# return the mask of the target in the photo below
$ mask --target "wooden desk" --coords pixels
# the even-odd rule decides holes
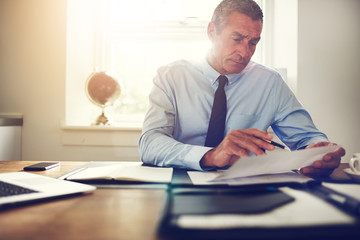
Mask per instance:
[[[97,189],[94,193],[82,196],[78,196],[36,204],[18,207],[0,211],[0,239],[4,239],[51,240],[62,239],[60,240],[84,239],[88,240],[95,239],[137,239],[141,240],[162,239],[156,234],[158,221],[160,219],[165,197],[165,190],[145,189]],[[49,170],[35,173],[52,177],[57,177],[62,175],[71,170],[84,164],[84,162],[61,162],[61,166]],[[5,161],[0,163],[0,172],[8,172],[21,171],[23,167],[37,162],[25,161]]]
[[[165,190],[147,189],[128,189],[120,188],[118,189],[98,189],[93,193],[89,195],[79,196],[56,200],[30,205],[18,207],[0,211],[0,239],[5,239],[50,240],[62,239],[70,240],[74,239],[79,240],[84,239],[88,240],[95,239],[135,239],[144,240],[161,239],[157,234],[157,227],[162,211],[166,195]],[[52,177],[58,177],[86,163],[84,162],[61,162],[61,166],[46,171],[36,172],[35,173]],[[25,161],[5,161],[0,163],[0,172],[8,172],[21,171],[24,166],[30,165],[37,162]],[[340,168],[336,170],[332,176],[335,179],[343,179],[349,178],[341,170],[349,165],[343,163]]]

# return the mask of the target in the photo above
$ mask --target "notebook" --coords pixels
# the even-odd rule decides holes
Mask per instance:
[[[172,178],[173,172],[173,168],[162,167],[146,166],[141,162],[89,162],[81,167],[60,177],[62,179],[86,183],[90,183],[107,181],[111,180],[118,181],[134,182],[153,183],[170,183]]]
[[[96,187],[84,184],[61,180],[26,172],[13,172],[9,173],[0,173],[0,209],[10,206],[24,203],[33,202],[41,200],[76,194],[82,194],[89,193],[95,190]]]

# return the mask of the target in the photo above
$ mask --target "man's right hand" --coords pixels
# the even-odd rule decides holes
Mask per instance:
[[[203,168],[210,167],[223,167],[228,166],[233,164],[241,157],[245,157],[250,156],[251,151],[256,155],[260,155],[265,154],[264,150],[270,151],[275,149],[275,147],[269,143],[263,140],[272,140],[273,136],[267,132],[257,129],[253,128],[249,129],[234,130],[230,131],[220,144],[215,148],[207,152],[203,157],[200,162],[200,166]]]

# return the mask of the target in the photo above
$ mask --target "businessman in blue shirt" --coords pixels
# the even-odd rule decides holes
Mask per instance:
[[[260,40],[263,23],[263,14],[259,6],[253,0],[224,0],[218,5],[208,26],[207,32],[212,45],[207,57],[198,62],[181,60],[159,68],[150,97],[150,106],[144,121],[143,130],[139,143],[139,148],[142,161],[149,164],[160,166],[182,167],[190,169],[203,170],[232,165],[237,159],[251,155],[260,155],[272,150],[276,147],[263,140],[270,140],[274,137],[266,131],[270,126],[280,140],[292,150],[322,146],[333,145],[326,136],[315,127],[309,114],[302,106],[277,72],[260,64],[250,61]],[[218,76],[225,75],[228,80],[224,87],[227,101],[224,135],[223,140],[216,146],[205,146],[206,139],[215,92],[219,84]],[[300,170],[303,174],[314,177],[328,175],[339,165],[341,157],[345,154],[345,150],[340,147],[335,151],[328,154],[311,165]]]

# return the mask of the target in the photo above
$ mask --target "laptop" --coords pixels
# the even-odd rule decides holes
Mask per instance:
[[[84,184],[62,180],[52,178],[36,174],[24,172],[13,172],[9,173],[0,173],[0,209],[6,208],[10,206],[32,202],[36,202],[40,200],[46,200],[58,197],[67,196],[77,194],[85,194],[93,192],[96,188],[96,187]]]

